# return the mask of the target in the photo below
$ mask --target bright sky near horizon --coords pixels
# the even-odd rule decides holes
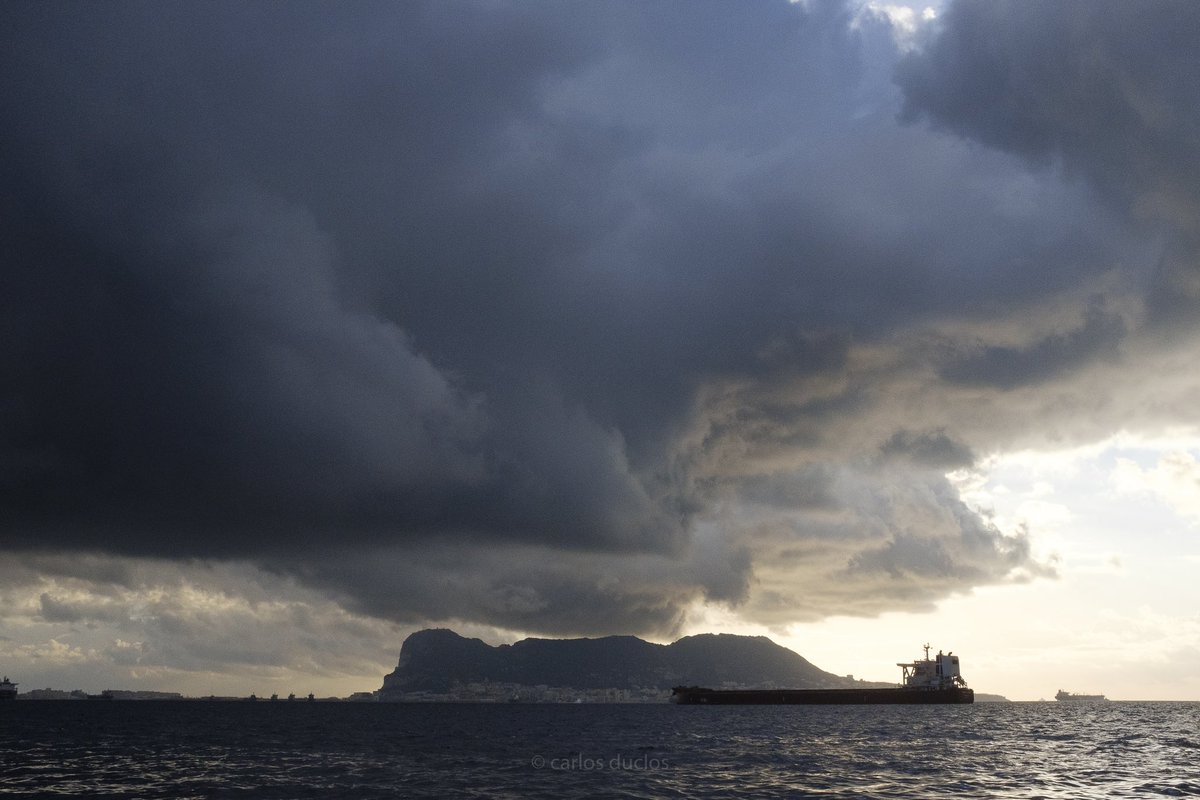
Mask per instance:
[[[1021,2],[506,3],[14,4],[0,39],[0,326],[0,669],[27,688],[143,688],[200,694],[346,694],[378,688],[408,632],[438,625],[496,644],[527,636],[637,635],[659,642],[709,630],[768,636],[829,671],[887,681],[926,644],[958,654],[971,687],[1020,700],[1051,698],[1058,688],[1128,699],[1200,699],[1200,106],[1199,4],[1181,0]]]
[[[1200,623],[1195,576],[1200,564],[1198,487],[1200,438],[1178,430],[1158,440],[1120,434],[1089,446],[1060,451],[1018,452],[990,457],[979,467],[952,475],[967,503],[991,515],[1002,529],[1025,526],[1036,531],[1037,556],[1056,567],[1056,577],[1014,585],[982,587],[939,601],[935,611],[910,613],[899,611],[871,618],[836,617],[779,631],[745,626],[724,613],[693,629],[765,635],[807,657],[823,669],[867,679],[892,680],[891,663],[919,656],[917,641],[959,653],[971,686],[1015,700],[1052,699],[1057,690],[1106,695],[1113,700],[1171,700],[1200,698],[1200,674],[1193,669],[1200,646]]]

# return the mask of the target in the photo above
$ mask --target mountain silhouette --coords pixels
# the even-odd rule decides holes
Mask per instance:
[[[455,685],[484,681],[592,689],[668,689],[675,685],[738,686],[761,688],[838,688],[850,686],[891,685],[860,682],[823,671],[798,654],[762,636],[704,634],[686,637],[668,645],[651,643],[632,636],[613,636],[594,639],[526,639],[510,645],[491,646],[478,639],[467,639],[448,629],[428,629],[411,634],[403,643],[396,669],[384,678],[380,699],[394,699],[408,691],[446,692]]]

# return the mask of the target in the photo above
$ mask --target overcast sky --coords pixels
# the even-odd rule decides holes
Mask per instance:
[[[1200,6],[1192,2],[954,2],[926,7],[859,2],[436,2],[9,4],[0,38],[0,549],[0,665],[23,686],[340,693],[377,688],[407,632],[435,624],[487,639],[634,634],[660,641],[712,629],[771,635],[825,668],[885,680],[926,641],[960,653],[971,685],[1017,698],[1050,697],[1058,687],[1130,698],[1200,698],[1200,436],[1196,397],[1200,384]]]

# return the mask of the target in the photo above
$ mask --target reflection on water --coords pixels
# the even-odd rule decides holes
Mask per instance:
[[[0,705],[0,795],[277,798],[474,797],[584,797],[616,793],[632,797],[862,797],[1095,798],[1200,795],[1200,703],[1111,703],[1093,706],[1050,704],[978,704],[971,706],[748,707],[320,704],[253,704],[190,702],[134,702],[103,704],[25,701]]]

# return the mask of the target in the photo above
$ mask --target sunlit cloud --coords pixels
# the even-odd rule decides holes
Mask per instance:
[[[1159,456],[1153,467],[1145,468],[1132,458],[1118,458],[1112,474],[1112,482],[1117,491],[1128,494],[1140,494],[1153,496],[1165,503],[1177,514],[1190,520],[1193,525],[1200,524],[1200,464],[1192,452],[1181,450],[1172,450]]]

